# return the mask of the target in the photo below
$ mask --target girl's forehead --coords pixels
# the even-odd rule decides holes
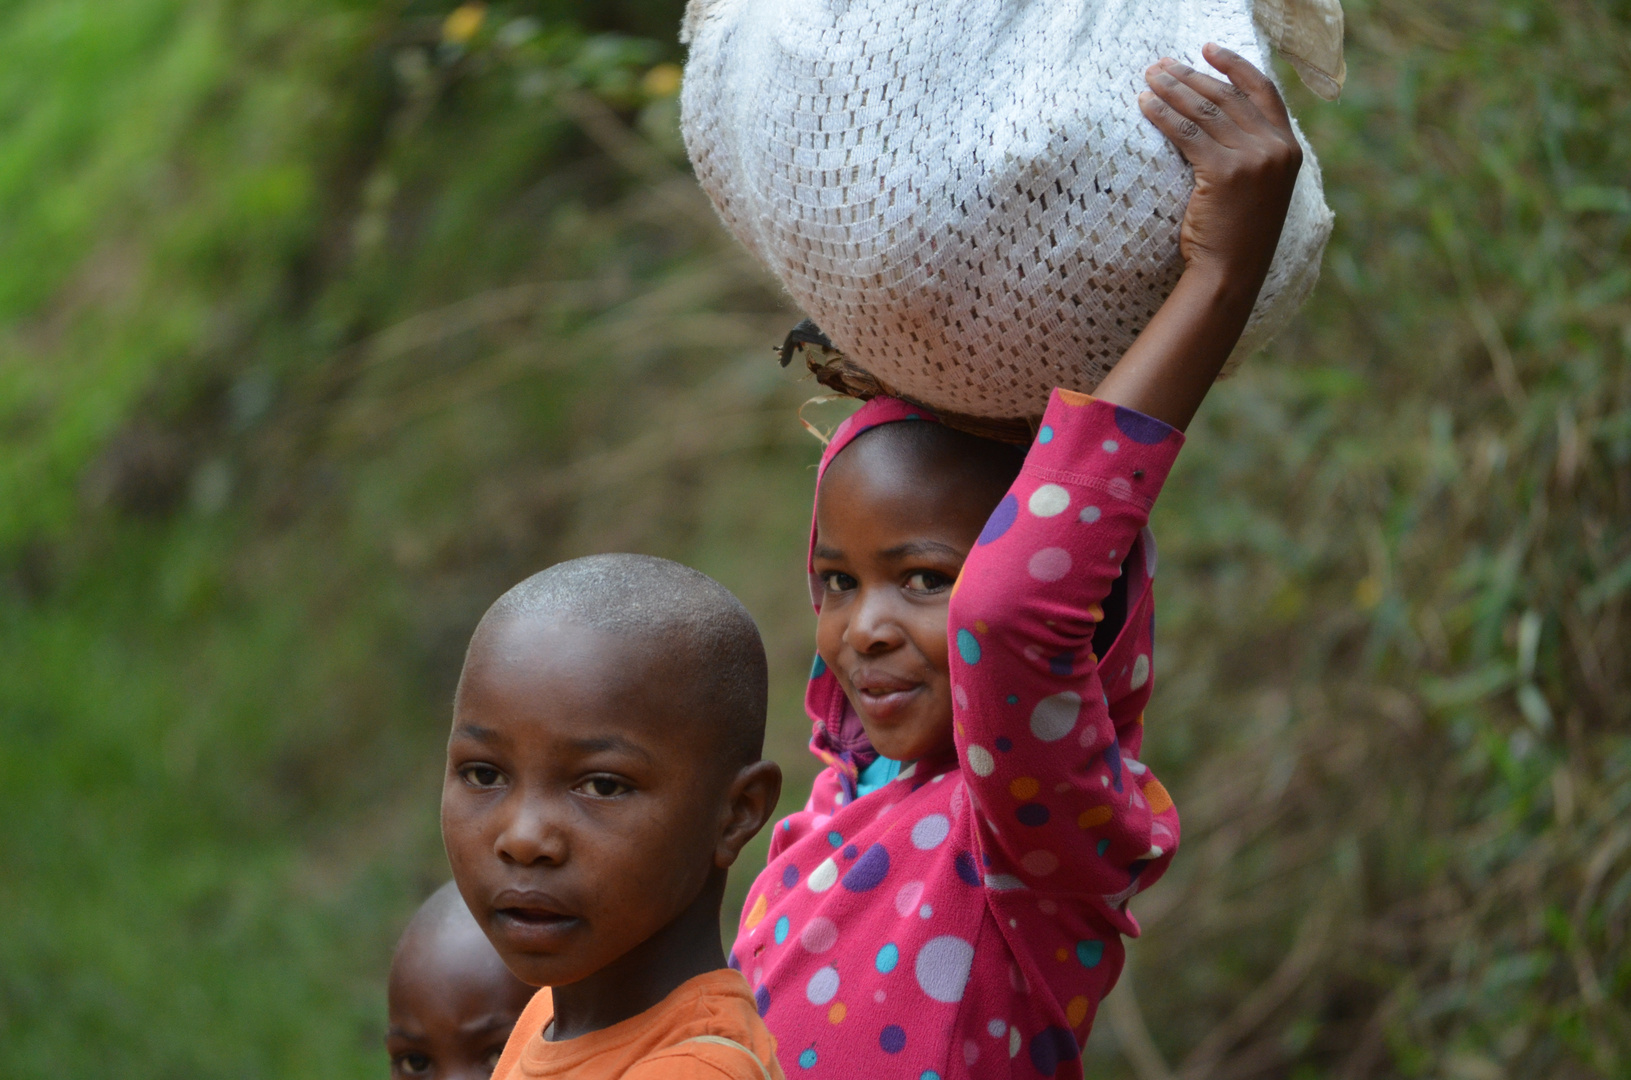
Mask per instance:
[[[989,512],[1011,483],[1023,457],[999,444],[989,444],[936,425],[893,423],[868,429],[831,458],[818,486],[818,506],[830,493],[865,491],[874,497],[918,503],[926,499],[953,508],[968,505]]]
[[[873,430],[896,423],[909,423],[938,424],[938,417],[930,410],[899,399],[879,395],[867,401],[854,413],[838,425],[825,449],[821,466],[823,470],[856,439]]]
[[[952,476],[901,469],[875,468],[865,460],[857,462],[860,467],[835,470],[822,486],[817,499],[815,548],[818,556],[836,545],[854,556],[869,548],[895,548],[921,538],[942,539],[965,548],[982,526],[989,511],[986,501]]]

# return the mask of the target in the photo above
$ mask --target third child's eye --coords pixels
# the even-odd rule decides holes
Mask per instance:
[[[580,783],[579,789],[585,793],[600,798],[612,798],[632,790],[629,785],[613,777],[607,776],[594,776],[586,779]]]
[[[945,574],[933,571],[916,571],[907,576],[906,588],[911,591],[931,593],[936,592],[948,587],[952,584],[952,579]]]
[[[426,1075],[431,1069],[431,1060],[427,1054],[415,1052],[400,1054],[396,1059],[397,1071],[404,1075],[415,1076]]]
[[[460,775],[468,785],[479,788],[490,788],[500,786],[505,780],[504,775],[495,767],[483,764],[469,765],[460,770]]]

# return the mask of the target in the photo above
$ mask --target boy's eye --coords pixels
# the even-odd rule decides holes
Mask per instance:
[[[933,593],[949,587],[953,583],[953,579],[947,575],[936,571],[917,571],[908,575],[906,582],[906,589],[916,592]]]
[[[578,786],[578,790],[585,794],[598,798],[613,798],[633,790],[628,784],[614,777],[608,776],[593,776],[582,780]]]
[[[430,1057],[426,1054],[418,1052],[411,1052],[397,1055],[393,1062],[394,1071],[404,1075],[417,1076],[425,1075],[430,1072],[432,1063]]]
[[[475,764],[460,768],[459,774],[466,784],[478,788],[492,788],[502,786],[506,780],[502,772],[493,766],[485,764]]]
[[[852,590],[858,586],[856,580],[850,575],[834,571],[821,573],[821,578],[828,593],[839,593]]]

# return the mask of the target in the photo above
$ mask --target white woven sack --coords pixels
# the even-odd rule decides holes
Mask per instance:
[[[777,278],[844,355],[896,393],[948,411],[993,418],[1035,416],[1053,385],[1090,390],[1122,355],[1173,288],[1181,270],[1177,231],[1193,185],[1192,172],[1169,141],[1136,108],[1147,66],[1166,55],[1211,72],[1199,49],[1213,40],[1269,71],[1269,48],[1278,44],[1316,91],[1333,97],[1342,80],[1340,0],[1256,0],[1192,0],[690,0],[683,35],[691,44],[682,93],[682,127],[696,174],[729,229]],[[1304,141],[1305,159],[1273,265],[1231,367],[1283,328],[1313,287],[1333,216],[1323,201],[1318,163]]]

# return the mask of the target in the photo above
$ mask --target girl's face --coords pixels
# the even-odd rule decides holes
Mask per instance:
[[[839,682],[862,721],[873,747],[885,757],[909,761],[952,749],[952,703],[949,677],[947,619],[952,587],[1002,488],[969,476],[968,469],[935,465],[870,434],[849,445],[829,466],[818,491],[813,565],[826,589],[818,619],[818,653]]]

